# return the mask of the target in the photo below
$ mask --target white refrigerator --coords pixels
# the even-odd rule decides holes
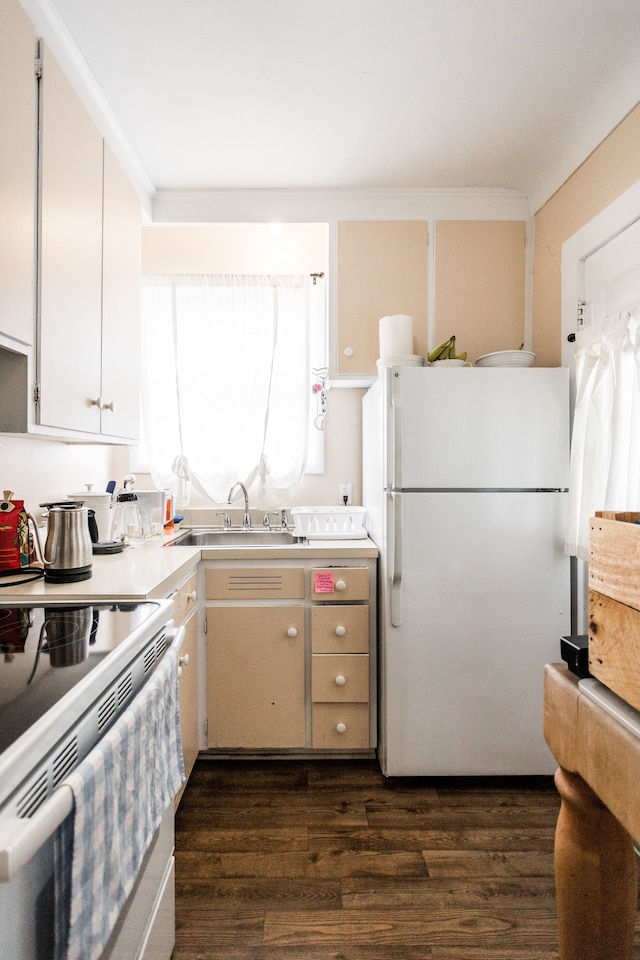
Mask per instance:
[[[363,497],[369,533],[379,548],[379,761],[385,776],[539,775],[552,773],[557,766],[543,739],[543,664],[560,659],[560,637],[571,632],[571,594],[569,560],[564,551],[569,455],[569,377],[567,368],[422,368],[400,366],[386,369],[363,398]]]

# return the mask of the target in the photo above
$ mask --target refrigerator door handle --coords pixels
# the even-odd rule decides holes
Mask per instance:
[[[401,498],[393,492],[390,496],[390,509],[392,529],[389,541],[392,545],[392,554],[390,568],[390,612],[391,624],[395,627],[401,626],[402,622],[402,517]]]
[[[389,464],[390,476],[390,488],[397,489],[402,488],[402,414],[400,394],[397,383],[399,374],[392,367],[388,372],[389,377],[388,394],[389,398],[390,414],[388,421],[390,428],[390,437],[389,450],[391,455]]]

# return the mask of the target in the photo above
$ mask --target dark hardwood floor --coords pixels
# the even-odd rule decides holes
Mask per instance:
[[[209,761],[198,761],[178,811],[176,829],[176,944],[173,960],[439,960],[551,960],[558,957],[553,876],[553,840],[559,801],[551,778],[470,780],[383,778],[375,761]],[[634,956],[640,958],[640,932]]]

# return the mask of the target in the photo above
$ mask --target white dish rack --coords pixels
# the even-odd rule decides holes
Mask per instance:
[[[291,514],[294,520],[294,534],[312,539],[363,539],[368,536],[364,526],[366,513],[365,507],[351,506],[342,507],[296,507],[291,510]]]

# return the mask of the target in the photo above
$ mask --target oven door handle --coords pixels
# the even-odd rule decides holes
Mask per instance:
[[[167,648],[171,647],[175,649],[176,653],[179,653],[183,644],[186,634],[186,628],[182,625],[178,627],[172,626],[166,631],[166,636],[169,642]]]
[[[186,634],[186,628],[182,625],[177,628],[173,627],[167,631],[167,637],[169,640],[169,647],[174,648],[178,657],[178,677],[182,677],[183,667],[183,662],[188,663],[188,655],[185,660],[179,655],[184,642]]]
[[[11,818],[0,823],[0,882],[9,882],[46,842],[73,809],[73,793],[69,785],[62,784],[30,818]]]
[[[38,851],[72,811],[74,799],[70,786],[62,783],[33,815],[27,818],[12,817],[0,822],[0,882],[10,882],[20,870]],[[170,646],[179,653],[185,637],[185,627],[169,628],[166,634]]]

